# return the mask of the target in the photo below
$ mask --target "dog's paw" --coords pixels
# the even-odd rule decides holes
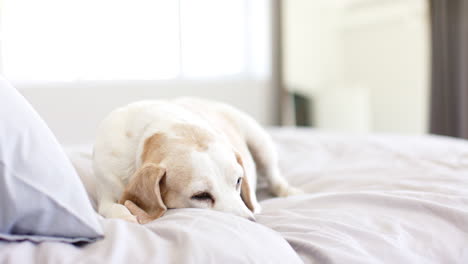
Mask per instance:
[[[286,192],[286,196],[291,196],[304,194],[305,192],[302,190],[295,187],[289,186],[288,187]]]
[[[133,223],[138,223],[137,217],[132,214],[124,205],[118,204],[114,204],[111,209],[111,213],[110,218],[115,218],[120,219]]]
[[[134,223],[139,223],[139,221],[138,221],[136,216],[132,215],[126,215],[128,216],[124,216],[120,219],[122,219],[129,222]]]
[[[274,194],[279,197],[285,197],[290,196],[303,194],[305,192],[297,188],[291,186],[287,184],[279,184],[274,186],[273,186],[272,190],[273,194]]]
[[[262,209],[259,203],[258,202],[254,202],[253,204],[253,208],[252,212],[255,214],[257,214],[261,213]]]

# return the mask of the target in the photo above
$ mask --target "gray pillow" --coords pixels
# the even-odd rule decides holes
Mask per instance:
[[[63,150],[48,127],[31,106],[10,84],[0,77],[0,222],[0,239],[12,241],[27,240],[38,242],[44,241],[85,242],[92,241],[102,236],[102,229],[95,213],[87,196],[83,185]]]

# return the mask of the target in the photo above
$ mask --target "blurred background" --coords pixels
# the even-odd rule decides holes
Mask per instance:
[[[225,101],[249,113],[263,125],[310,126],[320,130],[359,133],[393,133],[416,134],[435,133],[468,138],[468,88],[465,40],[468,34],[467,5],[461,0],[182,0],[0,0],[0,72],[16,86],[35,107],[63,143],[84,143],[93,139],[97,124],[111,109],[136,100],[196,96]]]
[[[283,67],[285,87],[296,95],[297,109],[301,111],[302,105],[309,110],[302,116],[298,116],[296,122],[324,129],[364,132],[426,133],[428,129],[429,73],[429,33],[428,4],[426,0],[408,0],[311,1],[300,1],[290,0],[283,2],[284,52]]]

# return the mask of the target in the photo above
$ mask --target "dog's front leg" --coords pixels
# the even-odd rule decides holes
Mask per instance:
[[[125,220],[129,222],[138,223],[137,218],[137,217],[132,214],[127,207],[121,204],[109,201],[105,201],[99,204],[99,213],[105,217],[108,218],[114,218],[121,219]]]

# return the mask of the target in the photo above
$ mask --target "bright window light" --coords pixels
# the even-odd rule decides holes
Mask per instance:
[[[246,5],[245,1],[233,0],[227,0],[223,1],[215,0],[181,0],[181,28],[183,33],[182,38],[182,57],[184,60],[183,73],[189,76],[201,77],[201,76],[239,74],[244,70],[246,51],[245,44],[246,46]]]
[[[264,75],[269,64],[267,56],[269,50],[268,37],[268,0],[39,0],[3,0],[0,10],[0,59],[2,73],[11,80],[44,81],[115,80],[146,80],[212,78],[231,76],[251,76],[260,72]],[[252,34],[252,30],[256,30],[259,34]],[[254,55],[252,50],[258,50]]]

